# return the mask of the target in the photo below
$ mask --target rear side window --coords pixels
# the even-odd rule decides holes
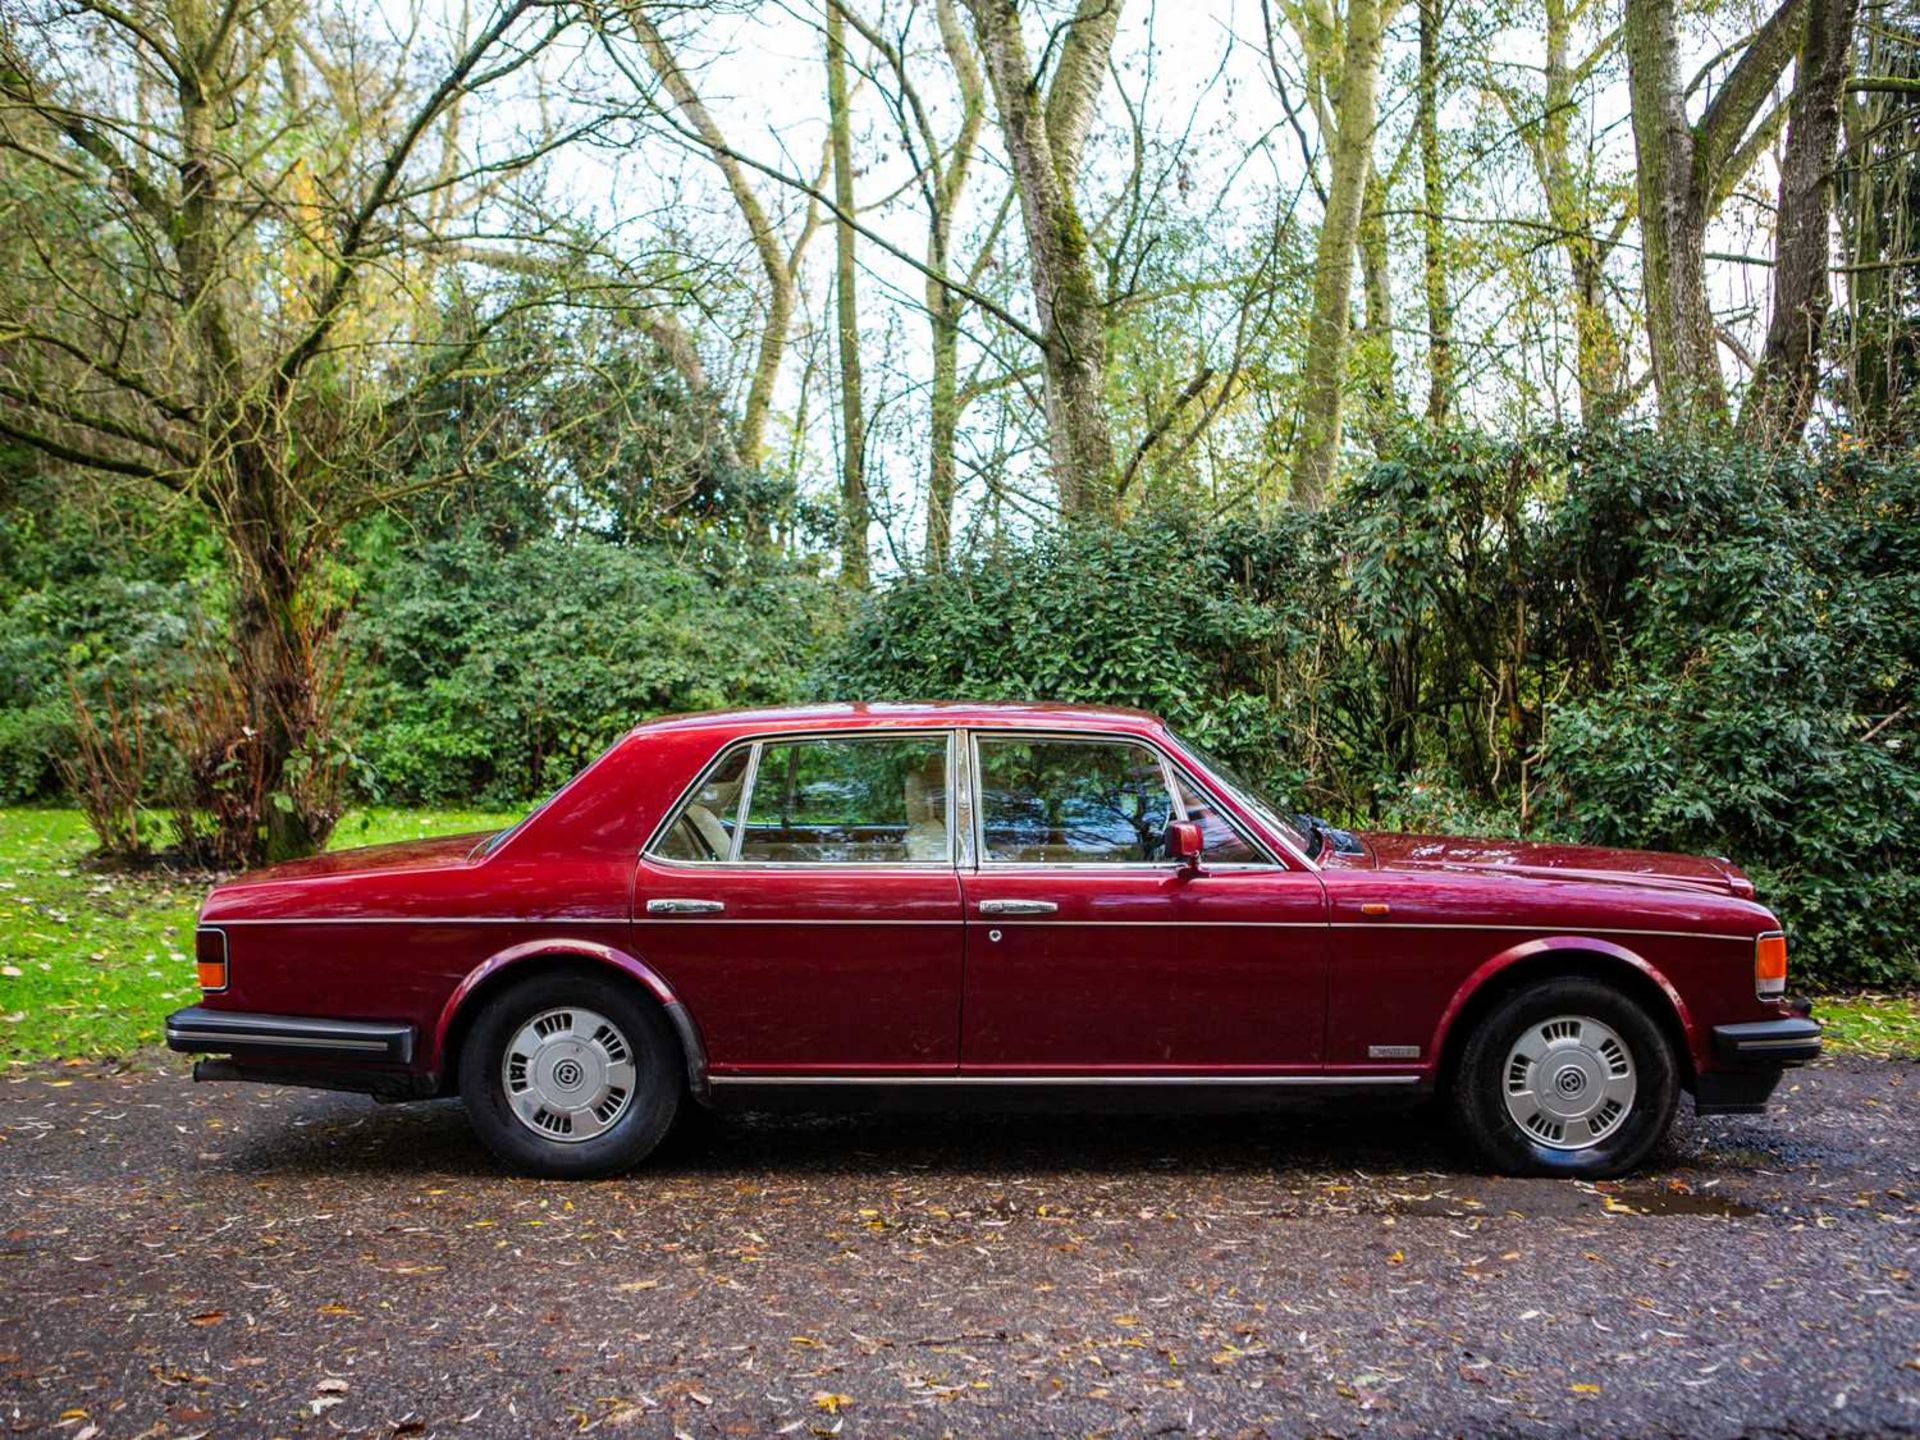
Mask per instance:
[[[874,735],[769,740],[741,746],[728,754],[683,805],[652,851],[660,858],[679,861],[799,864],[951,864],[953,845],[949,813],[949,738],[946,734]]]
[[[946,863],[952,857],[948,817],[947,736],[935,735],[783,740],[763,743],[756,766],[738,858],[746,862],[827,864]]]
[[[751,750],[743,747],[731,753],[700,785],[655,849],[662,858],[685,861],[722,861],[730,858],[737,828],[737,810],[749,765]]]
[[[1165,833],[1175,811],[1163,768],[1153,750],[1131,741],[1023,739],[981,736],[977,743],[982,841],[986,861],[1014,863],[1099,864],[1153,863],[1165,859]]]

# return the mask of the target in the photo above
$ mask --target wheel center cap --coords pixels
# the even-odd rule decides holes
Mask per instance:
[[[1570,1098],[1577,1096],[1586,1088],[1587,1080],[1583,1072],[1576,1066],[1567,1066],[1560,1071],[1555,1079],[1555,1085],[1561,1095]]]
[[[569,1089],[578,1088],[584,1077],[584,1071],[579,1062],[571,1058],[564,1058],[556,1063],[552,1072],[554,1082],[563,1088]]]

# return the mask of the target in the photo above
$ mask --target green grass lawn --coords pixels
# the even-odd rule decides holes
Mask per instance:
[[[99,872],[85,866],[95,840],[77,810],[0,807],[0,1054],[13,1064],[41,1058],[119,1056],[160,1043],[164,1014],[197,998],[191,943],[195,918],[206,888],[207,877]],[[519,816],[467,811],[372,810],[350,813],[336,829],[330,848],[337,849],[438,834],[498,828]]]
[[[159,1043],[164,1014],[196,998],[191,934],[207,877],[101,872],[86,867],[94,839],[77,810],[0,807],[0,1055],[13,1065],[44,1058],[121,1056]],[[1849,1054],[1920,1056],[1920,1007],[1914,996],[1865,995],[1823,996],[1815,1011],[1827,1025],[1830,1050]],[[337,849],[433,835],[500,828],[518,815],[468,811],[374,809],[350,813],[336,829],[330,848]]]

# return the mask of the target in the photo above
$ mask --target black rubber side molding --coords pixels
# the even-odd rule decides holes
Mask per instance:
[[[1779,1066],[1802,1063],[1817,1058],[1822,1050],[1822,1026],[1806,1016],[1718,1026],[1712,1030],[1715,1059],[1725,1064],[1743,1066]]]
[[[176,1052],[245,1055],[296,1055],[315,1060],[349,1060],[383,1064],[410,1064],[413,1056],[416,1031],[412,1025],[221,1011],[191,1005],[168,1016],[165,1027],[167,1046]]]

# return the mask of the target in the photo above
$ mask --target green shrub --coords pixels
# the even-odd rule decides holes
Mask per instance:
[[[833,636],[843,604],[835,590],[806,575],[718,576],[696,572],[664,552],[588,538],[539,540],[507,551],[469,535],[428,545],[389,563],[362,599],[355,641],[366,657],[357,710],[358,748],[383,799],[391,802],[516,804],[549,792],[640,719],[662,713],[781,702],[797,694],[820,645]]]
[[[1355,477],[1319,515],[1291,511],[1212,524],[1161,512],[1112,531],[1082,530],[889,587],[850,630],[823,670],[823,689],[848,696],[1055,699],[1143,705],[1292,797],[1341,821],[1399,829],[1496,832],[1732,856],[1789,925],[1800,981],[1910,983],[1920,978],[1920,782],[1911,749],[1920,628],[1920,466],[1844,456],[1815,460],[1625,436],[1551,435],[1511,444],[1470,436],[1417,436],[1402,454]]]

